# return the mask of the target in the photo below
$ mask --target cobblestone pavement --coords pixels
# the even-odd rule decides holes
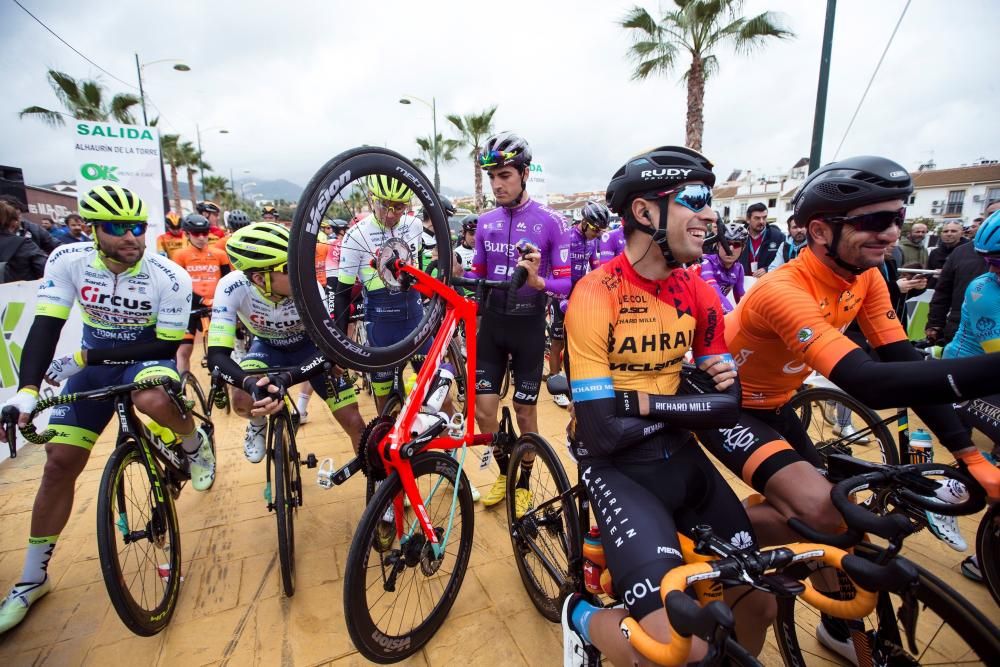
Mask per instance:
[[[214,489],[203,495],[186,488],[178,501],[185,576],[176,613],[168,629],[151,638],[136,637],[122,624],[108,600],[99,565],[95,535],[96,490],[116,432],[113,427],[106,431],[78,482],[72,516],[59,541],[50,569],[54,590],[37,604],[23,624],[0,638],[0,664],[9,667],[44,665],[352,665],[367,664],[352,647],[343,619],[342,583],[346,554],[363,506],[364,483],[358,478],[328,492],[314,485],[314,471],[304,470],[305,502],[297,521],[297,592],[291,600],[279,593],[275,521],[267,511],[262,497],[264,468],[247,463],[242,454],[243,420],[222,414],[217,421],[218,473]],[[560,626],[543,621],[525,593],[512,558],[503,505],[487,509],[477,504],[474,545],[469,569],[452,612],[433,640],[406,665],[561,665]],[[33,500],[45,457],[41,448],[29,444],[16,459],[0,465],[0,585],[8,587],[20,575]],[[958,568],[961,556],[923,532],[908,542],[909,556],[942,577],[995,619],[998,611],[985,589],[963,579]],[[347,460],[351,445],[318,399],[312,399],[309,421],[299,432],[300,451],[334,457],[339,465]],[[541,434],[556,446],[573,478],[575,471],[563,445],[567,414],[543,392],[539,404]],[[485,493],[495,475],[495,466],[484,471],[472,468],[470,478]],[[965,537],[972,543],[979,517],[961,518]],[[769,666],[781,662],[770,639],[761,660]],[[362,412],[367,418],[375,412],[369,399],[362,398]],[[818,648],[814,664],[823,664],[833,658]],[[747,495],[746,486],[725,473],[740,495]]]

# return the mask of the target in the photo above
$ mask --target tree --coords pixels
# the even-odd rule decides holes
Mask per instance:
[[[215,199],[220,199],[223,193],[229,192],[229,181],[222,176],[206,175],[201,183],[202,193],[206,198]],[[207,164],[204,168],[210,168]]]
[[[183,150],[180,143],[180,135],[176,134],[166,134],[161,136],[161,157],[170,167],[170,175],[174,206],[174,210],[180,215],[182,211],[180,196],[178,176],[178,168],[184,165],[185,161]]]
[[[441,134],[437,134],[436,144],[431,136],[415,138],[420,151],[420,156],[414,159],[414,163],[419,167],[426,169],[428,166],[436,164],[441,165],[455,162],[458,158],[453,154],[461,145],[460,141],[452,139],[444,139]],[[440,180],[435,179],[434,187],[436,191],[440,191]],[[435,148],[437,155],[435,160]]]
[[[447,120],[459,131],[461,137],[460,141],[462,145],[470,148],[469,156],[473,158],[475,207],[477,212],[481,211],[483,207],[482,184],[482,173],[477,160],[478,154],[481,150],[484,139],[493,133],[492,119],[497,109],[496,104],[479,114],[468,114],[464,116],[452,115],[446,115]]]
[[[189,191],[192,202],[197,202],[198,198],[194,183],[194,173],[198,170],[211,169],[211,166],[203,160],[203,156],[189,140],[180,145],[181,152],[184,160],[183,165],[186,169]],[[203,189],[205,184],[202,184]]]
[[[764,12],[750,18],[741,17],[742,0],[675,0],[676,9],[665,12],[658,23],[643,7],[634,6],[619,24],[633,35],[633,43],[627,55],[636,63],[632,79],[643,80],[655,74],[667,75],[678,66],[683,51],[690,55],[690,67],[684,72],[687,87],[686,145],[695,150],[701,150],[704,127],[703,112],[706,79],[718,71],[719,62],[713,51],[720,45],[731,44],[737,53],[747,54],[760,47],[769,37],[784,39],[795,35],[781,27],[772,12]]]
[[[80,120],[109,122],[114,121],[124,124],[135,124],[136,120],[131,113],[131,108],[140,103],[139,97],[129,94],[115,94],[108,103],[105,94],[105,90],[97,80],[77,80],[61,71],[49,70],[47,74],[50,85],[66,112],[57,111],[36,105],[27,107],[19,113],[19,119],[27,116],[36,117],[52,127],[60,127],[65,124],[64,115]]]

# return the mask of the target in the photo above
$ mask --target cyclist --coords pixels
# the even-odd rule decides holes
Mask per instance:
[[[719,232],[726,239],[731,250],[727,253],[722,243],[716,242],[716,253],[703,255],[701,263],[695,267],[703,280],[714,288],[720,299],[724,312],[729,313],[735,308],[728,295],[732,294],[734,302],[739,303],[745,294],[744,283],[745,276],[743,267],[739,260],[740,255],[747,242],[748,234],[746,227],[737,223],[718,222]]]
[[[226,223],[228,233],[224,236],[213,243],[214,247],[225,252],[228,241],[231,237],[232,233],[252,223],[246,213],[238,208],[236,210],[230,211]]]
[[[92,229],[93,241],[63,245],[50,255],[38,294],[35,316],[22,354],[19,391],[3,405],[17,408],[22,426],[36,404],[43,375],[51,385],[64,384],[63,393],[81,392],[163,375],[178,379],[173,357],[183,334],[190,306],[191,280],[173,261],[145,251],[146,205],[130,191],[117,185],[101,185],[85,194],[78,211]],[[0,607],[0,633],[10,629],[23,619],[31,605],[51,589],[47,570],[60,533],[67,523],[72,507],[76,480],[86,465],[92,448],[113,415],[112,400],[79,406],[73,403],[53,410],[50,424],[58,433],[46,446],[47,457],[32,513],[30,535],[22,575]],[[192,485],[199,491],[207,490],[214,480],[215,464],[209,441],[189,416],[182,417],[162,387],[133,393],[134,407],[177,434],[191,462]],[[59,336],[75,300],[79,305],[84,325],[81,351],[53,360]]]
[[[193,213],[185,217],[182,225],[190,245],[175,256],[175,260],[192,278],[193,294],[192,308],[197,309],[211,306],[216,286],[221,278],[229,272],[230,266],[227,252],[209,244],[210,227],[209,220],[200,214]],[[202,314],[192,314],[186,334],[177,353],[177,367],[180,372],[190,371],[190,362],[196,334],[203,330]]]
[[[600,235],[607,230],[611,213],[605,205],[589,200],[582,209],[580,222],[572,226],[570,234],[571,289],[583,276],[599,265],[598,243]],[[567,303],[565,300],[551,302],[552,318],[549,370],[552,375],[561,373],[563,352],[565,344],[564,314]],[[561,394],[553,396],[554,402],[561,407],[567,408],[571,403],[567,396]]]
[[[431,262],[437,260],[438,256],[438,251],[436,245],[436,238],[431,220],[429,209],[424,208],[421,213],[422,219],[422,226],[420,258],[419,269],[426,271]],[[439,194],[438,197],[447,220],[458,211],[449,198]]]
[[[726,339],[741,373],[743,410],[737,427],[699,432],[700,441],[725,465],[768,500],[747,510],[763,544],[778,544],[801,539],[786,526],[788,517],[797,517],[820,530],[834,532],[843,524],[830,499],[830,485],[815,469],[823,464],[797,416],[786,405],[813,369],[875,410],[908,404],[995,500],[1000,497],[1000,472],[985,462],[949,403],[995,393],[1000,355],[926,363],[909,342],[890,302],[888,289],[879,269],[886,249],[896,241],[905,215],[904,203],[914,189],[907,169],[886,158],[863,156],[828,164],[811,174],[793,200],[795,218],[808,226],[807,246],[797,257],[760,279],[726,319]],[[816,631],[821,642],[847,659],[856,659],[844,625],[823,620]],[[856,318],[880,360],[876,361],[841,332]]]
[[[624,230],[622,226],[615,227],[609,225],[610,228],[601,235],[598,246],[599,260],[601,264],[605,264],[613,259],[623,252],[625,247]]]
[[[215,203],[211,201],[201,201],[196,206],[196,212],[204,217],[208,220],[210,225],[209,230],[210,240],[214,242],[226,236],[226,230],[220,225],[221,213],[221,208]]]
[[[166,214],[165,219],[166,231],[158,236],[156,240],[156,249],[157,253],[169,259],[173,260],[178,252],[187,246],[187,239],[183,233],[181,220],[178,214],[171,211]]]
[[[269,205],[263,205],[261,209],[261,217],[262,221],[267,221],[278,222],[278,216],[276,207],[268,204]]]
[[[417,218],[406,213],[413,195],[411,190],[395,178],[382,175],[372,175],[367,178],[366,183],[373,202],[372,212],[348,230],[341,245],[339,271],[334,300],[335,319],[338,326],[347,333],[352,290],[356,281],[360,281],[364,297],[367,333],[370,345],[382,347],[397,343],[415,329],[424,315],[419,293],[415,290],[395,291],[385,284],[370,262],[374,253],[388,242],[396,243],[399,251],[404,254],[408,251],[410,262],[418,261],[422,228]],[[380,411],[392,389],[396,369],[392,368],[371,373],[371,383],[377,406]],[[419,353],[424,354],[429,348],[429,343]]]
[[[452,273],[459,276],[472,270],[473,261],[475,253],[475,237],[478,221],[478,215],[471,214],[464,217],[461,224],[461,236],[459,242],[455,248],[455,266]]]
[[[529,198],[526,187],[532,155],[530,146],[522,137],[510,132],[503,132],[488,138],[478,158],[479,167],[486,170],[497,205],[495,209],[479,216],[475,239],[476,248],[470,278],[509,279],[519,265],[528,271],[528,281],[508,300],[508,290],[488,290],[481,308],[481,325],[477,334],[476,376],[477,380],[476,419],[481,433],[498,431],[499,388],[511,357],[514,389],[513,404],[520,432],[537,432],[537,401],[544,361],[545,311],[549,296],[560,300],[568,294],[570,285],[569,238],[560,214]],[[505,498],[508,457],[497,455],[501,473],[482,502],[487,506],[497,504]],[[519,509],[531,506],[526,474],[518,503]]]
[[[662,638],[668,631],[668,620],[657,587],[665,572],[683,564],[676,532],[689,533],[697,524],[709,524],[720,538],[739,548],[754,547],[753,529],[736,495],[695,441],[690,429],[735,422],[739,411],[739,382],[725,344],[723,314],[717,293],[682,265],[698,260],[709,223],[716,219],[711,206],[712,164],[700,154],[684,147],[664,146],[628,160],[608,184],[607,202],[625,223],[626,252],[586,276],[574,287],[566,317],[575,417],[570,443],[602,532],[606,561],[628,609],[601,610],[579,595],[567,597],[562,614],[565,665],[592,665],[588,644],[592,644],[615,665],[646,664],[619,631],[619,622],[629,614],[649,633]],[[741,644],[755,654],[762,647],[768,621],[776,611],[771,596],[742,589],[727,590],[729,603],[746,594],[734,607]],[[682,377],[681,362],[690,349],[700,369]]]
[[[282,409],[282,395],[324,360],[307,336],[293,300],[287,269],[289,231],[279,224],[260,222],[238,230],[230,239],[227,250],[235,270],[221,280],[215,290],[208,343],[209,367],[218,369],[225,380],[235,387],[232,398],[233,405],[238,414],[249,419],[244,442],[244,454],[251,463],[258,463],[265,454],[266,416]],[[364,424],[358,408],[354,389],[341,374],[334,382],[335,393],[329,393],[326,379],[321,376],[308,380],[316,392],[327,404],[337,421],[348,435],[356,452]],[[234,348],[238,319],[254,334],[254,342],[239,365],[230,356]],[[301,370],[291,374],[258,378],[254,373],[256,368],[297,366]]]

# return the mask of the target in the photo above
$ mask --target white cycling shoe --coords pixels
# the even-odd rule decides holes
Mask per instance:
[[[929,512],[925,512],[929,529],[934,536],[954,550],[960,552],[965,552],[968,548],[967,542],[962,535],[957,521],[957,517],[938,514]]]
[[[247,460],[252,463],[258,463],[264,458],[266,447],[266,431],[267,423],[266,420],[258,425],[248,421],[244,442],[244,453]]]
[[[200,427],[198,433],[201,444],[195,454],[189,456],[191,482],[194,489],[198,491],[206,491],[211,488],[214,483],[216,468],[216,461],[209,438]]]
[[[835,436],[848,439],[852,442],[860,444],[867,444],[870,442],[870,438],[866,435],[856,435],[858,432],[856,428],[851,424],[847,424],[842,427],[838,424],[833,427],[833,432]]]
[[[20,582],[14,585],[11,591],[0,605],[0,635],[19,624],[25,617],[31,605],[50,591],[51,587],[50,579],[47,577],[42,583],[26,582]]]

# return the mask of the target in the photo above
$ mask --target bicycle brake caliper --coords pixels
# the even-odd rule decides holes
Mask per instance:
[[[904,630],[906,636],[907,646],[911,654],[917,654],[918,649],[915,638],[919,613],[919,602],[916,597],[916,592],[915,590],[916,582],[908,587],[901,597],[902,603],[897,612],[897,616]]]

